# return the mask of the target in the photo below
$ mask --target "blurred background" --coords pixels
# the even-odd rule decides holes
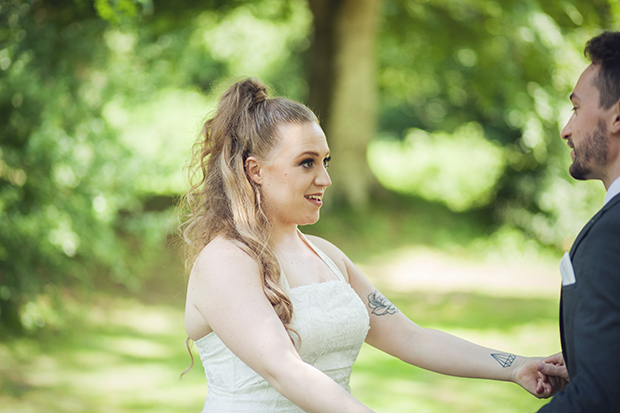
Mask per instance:
[[[178,237],[178,199],[187,187],[185,167],[202,124],[225,87],[243,76],[259,76],[276,94],[304,102],[318,113],[332,150],[332,180],[319,223],[301,230],[328,238],[349,255],[386,296],[419,325],[445,330],[487,346],[525,355],[546,355],[560,351],[558,327],[559,258],[604,200],[601,182],[575,182],[568,176],[569,150],[558,134],[570,115],[569,93],[587,62],[582,54],[585,41],[604,30],[620,29],[620,5],[613,0],[178,0],[0,0],[0,412],[200,412],[207,389],[200,361],[181,382],[177,376],[189,365],[182,320],[187,275]],[[353,370],[352,394],[381,412],[532,412],[543,404],[512,384],[450,378],[413,368],[365,346]]]

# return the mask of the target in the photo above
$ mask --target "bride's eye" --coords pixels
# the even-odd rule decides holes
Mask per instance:
[[[326,157],[323,161],[323,164],[326,169],[329,168],[329,164],[331,160],[331,156]]]
[[[310,158],[304,160],[299,164],[302,166],[306,168],[310,168],[313,167],[314,163],[314,160]]]

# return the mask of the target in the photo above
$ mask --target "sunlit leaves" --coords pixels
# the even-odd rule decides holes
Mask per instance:
[[[444,132],[428,133],[418,129],[410,130],[403,142],[375,140],[369,147],[369,162],[372,170],[383,185],[395,191],[419,195],[429,200],[445,202],[452,210],[461,211],[478,206],[483,206],[493,200],[494,190],[497,180],[501,176],[505,164],[502,151],[498,146],[485,139],[482,127],[474,122],[462,126],[451,135]]]
[[[94,0],[94,7],[101,18],[112,23],[125,23],[137,18],[141,14],[150,15],[153,11],[153,5],[151,0]]]
[[[202,95],[190,90],[169,89],[160,91],[152,96],[151,100],[139,106],[133,106],[119,97],[110,101],[105,105],[103,113],[107,123],[117,131],[119,141],[131,154],[125,162],[135,165],[132,169],[136,171],[132,181],[137,192],[172,196],[183,192],[186,187],[183,168],[190,156],[190,148],[196,137],[206,114],[214,109],[216,102],[210,102]]]
[[[284,63],[289,56],[291,43],[299,42],[306,37],[310,24],[310,14],[303,6],[296,9],[290,20],[282,22],[275,22],[255,16],[248,8],[240,7],[219,19],[211,13],[204,13],[197,22],[205,49],[215,58],[227,63],[231,76],[248,75],[263,77],[271,75],[278,70],[277,65]]]

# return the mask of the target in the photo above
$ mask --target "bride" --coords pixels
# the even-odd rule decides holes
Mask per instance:
[[[185,314],[186,332],[197,346],[210,389],[202,412],[372,412],[350,394],[349,381],[352,366],[364,341],[373,346],[410,364],[444,374],[515,382],[537,397],[549,397],[553,391],[553,378],[538,373],[537,366],[543,359],[522,357],[482,347],[439,331],[420,327],[407,318],[378,291],[337,247],[318,237],[302,235],[297,226],[312,224],[318,220],[326,189],[331,183],[327,169],[330,158],[328,143],[315,115],[305,105],[283,98],[268,98],[265,86],[255,79],[246,79],[231,86],[222,96],[215,116],[206,122],[193,161],[193,184],[187,196],[190,210],[184,237],[195,252],[188,287]]]

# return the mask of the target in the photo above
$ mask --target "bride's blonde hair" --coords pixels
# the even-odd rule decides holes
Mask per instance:
[[[292,318],[293,310],[291,301],[280,286],[280,267],[270,244],[271,226],[263,211],[260,186],[247,177],[244,165],[249,155],[263,160],[279,141],[277,126],[284,124],[300,124],[318,121],[314,113],[304,105],[284,98],[269,98],[266,86],[256,78],[248,78],[234,84],[227,89],[221,98],[215,115],[205,122],[200,139],[195,145],[189,175],[191,188],[184,198],[189,211],[183,232],[184,238],[189,249],[188,265],[192,264],[197,254],[217,235],[222,235],[233,242],[255,260],[259,266],[264,292],[287,330]]]

